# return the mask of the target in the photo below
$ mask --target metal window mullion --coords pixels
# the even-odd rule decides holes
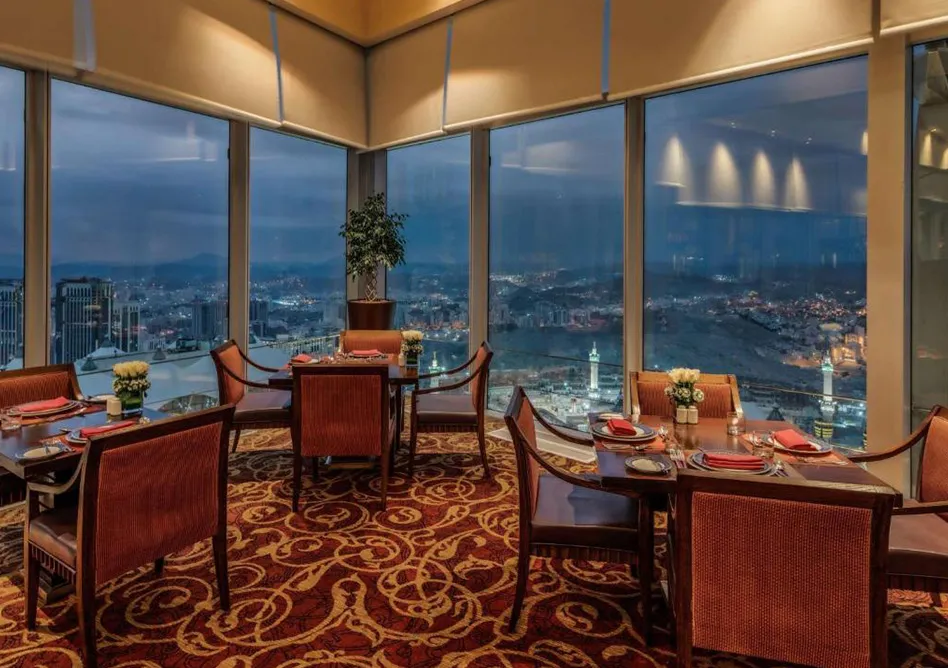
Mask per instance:
[[[250,128],[248,123],[241,121],[231,121],[229,136],[229,237],[228,306],[230,335],[243,350],[247,351],[249,343],[249,311],[250,307],[249,286],[249,268],[250,250],[249,246],[250,208],[249,198],[250,194]]]
[[[28,71],[26,75],[25,143],[24,298],[24,366],[41,366],[48,363],[50,347],[49,328],[50,304],[49,199],[50,156],[50,78],[47,72]]]
[[[481,342],[488,340],[489,328],[489,203],[490,159],[489,130],[479,128],[471,131],[471,156],[470,175],[471,179],[470,206],[470,265],[469,288],[469,348],[472,356]]]

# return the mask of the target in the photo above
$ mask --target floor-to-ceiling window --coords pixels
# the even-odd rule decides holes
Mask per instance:
[[[490,136],[489,338],[497,353],[491,375],[490,406],[503,411],[515,383],[527,386],[536,405],[553,419],[570,425],[585,425],[588,409],[622,405],[624,108],[619,105],[493,130]]]
[[[645,166],[644,367],[651,369],[685,366],[738,375],[745,412],[751,418],[783,418],[834,442],[862,446],[865,428],[866,350],[866,222],[867,58],[855,58],[649,99],[645,105]]]
[[[24,358],[23,315],[24,241],[24,125],[25,75],[21,71],[0,67],[0,236],[3,240],[3,246],[0,250],[0,371],[22,367]]]
[[[425,333],[424,371],[434,372],[459,366],[467,359],[469,332],[468,300],[469,284],[470,138],[468,134],[387,151],[387,199],[389,210],[409,215],[404,230],[406,241],[406,263],[388,273],[388,297],[397,301],[396,326],[401,329],[418,329]]]
[[[59,80],[52,82],[51,103],[50,251],[51,255],[50,360],[75,363],[83,390],[90,394],[110,391],[111,367],[117,360],[138,359],[152,363],[149,405],[175,412],[216,402],[216,377],[207,350],[228,338],[228,122],[221,120]]]
[[[298,352],[327,353],[336,349],[339,331],[344,328],[346,303],[345,242],[338,234],[346,218],[347,149],[311,140],[253,127],[251,131],[250,167],[250,351],[255,361],[270,366],[282,365],[290,355]]]

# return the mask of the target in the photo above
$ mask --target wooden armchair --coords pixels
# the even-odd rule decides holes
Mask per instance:
[[[542,456],[537,448],[536,421],[558,438],[594,449],[594,440],[559,430],[544,420],[528,399],[522,387],[516,386],[506,411],[504,419],[513,441],[516,456],[519,493],[519,533],[518,578],[509,627],[510,633],[516,629],[525,596],[531,556],[592,560],[628,564],[638,578],[642,595],[643,637],[648,638],[651,628],[651,597],[654,563],[653,516],[647,497],[621,495],[602,490],[599,475],[577,475],[555,466]]]
[[[24,545],[27,629],[35,631],[40,567],[75,583],[81,642],[85,653],[84,666],[93,668],[97,665],[95,637],[95,587],[143,564],[154,563],[156,575],[160,575],[165,556],[211,537],[221,608],[229,609],[226,549],[227,441],[234,408],[225,406],[121,432],[93,437],[84,449],[80,465],[70,480],[59,487],[29,482]],[[79,485],[79,507],[62,507],[40,512],[39,494],[61,494]]]
[[[667,417],[673,417],[673,408],[664,391],[669,382],[666,372],[643,371],[639,372],[631,371],[629,386],[632,410],[642,415],[651,415]],[[740,400],[736,376],[729,374],[708,374],[702,373],[697,387],[705,393],[705,399],[699,406],[700,416],[714,418],[725,418],[728,412],[743,412]]]
[[[264,372],[275,373],[278,369],[260,365],[250,359],[232,339],[210,352],[217,371],[219,399],[220,405],[235,404],[235,410],[233,422],[234,436],[232,452],[236,451],[242,429],[268,429],[289,428],[291,423],[290,403],[293,396],[288,391],[271,389],[267,384],[252,381],[242,376],[244,362]],[[247,392],[248,386],[260,390],[256,392]]]
[[[391,465],[391,449],[397,434],[392,395],[388,391],[389,369],[388,364],[362,364],[358,365],[326,364],[327,365],[293,366],[292,438],[294,459],[292,508],[294,512],[298,511],[304,457],[311,458],[313,479],[318,475],[318,456],[379,456],[381,465],[381,509],[386,508],[389,473]]]
[[[401,330],[343,330],[340,334],[340,348],[345,354],[357,350],[370,350],[375,349],[384,354],[391,355],[397,355],[401,352],[402,338]]]
[[[784,663],[843,668],[882,668],[887,665],[886,588],[887,533],[896,493],[888,488],[871,489],[781,478],[765,478],[697,472],[685,469],[678,472],[674,537],[674,593],[679,668],[692,666],[692,647],[755,657]]]
[[[72,363],[0,372],[0,408],[15,406],[25,403],[53,399],[60,397],[77,400],[82,398],[75,367]]]
[[[926,418],[905,442],[884,452],[870,453],[846,453],[851,460],[860,463],[882,461],[905,453],[919,443],[922,448],[916,483],[917,501],[907,500],[903,507],[894,509],[889,537],[888,583],[890,588],[924,591],[936,596],[948,592],[948,408],[936,405]]]
[[[488,480],[491,476],[486,449],[485,422],[486,398],[490,364],[493,356],[493,350],[487,342],[483,342],[474,356],[461,366],[441,373],[418,375],[419,381],[456,374],[473,366],[469,376],[453,383],[436,387],[414,389],[412,395],[409,464],[409,475],[413,475],[418,433],[439,432],[469,432],[477,434],[484,475]],[[471,384],[471,394],[446,394],[451,391],[460,389]]]

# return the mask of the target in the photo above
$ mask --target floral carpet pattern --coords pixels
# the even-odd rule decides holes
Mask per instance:
[[[229,557],[232,608],[229,614],[219,610],[209,541],[167,558],[163,575],[157,578],[149,567],[130,572],[100,588],[98,598],[99,665],[135,668],[294,668],[312,666],[403,668],[408,667],[631,667],[675,665],[662,604],[656,600],[658,628],[648,648],[637,633],[641,596],[626,566],[534,558],[523,615],[515,633],[506,631],[514,590],[518,526],[515,464],[510,442],[489,439],[493,481],[484,481],[474,440],[470,435],[421,434],[414,481],[407,478],[401,458],[390,485],[388,509],[383,513],[378,502],[379,477],[376,470],[324,471],[315,483],[306,474],[299,515],[290,511],[291,461],[287,431],[247,432],[230,460]],[[40,608],[37,632],[27,632],[23,623],[24,601],[20,574],[22,506],[0,509],[0,666],[81,667],[75,611],[71,598]],[[893,592],[889,613],[891,667],[948,667],[948,611],[934,606],[928,596]],[[779,665],[736,657],[699,655],[696,666],[722,668],[761,668]]]

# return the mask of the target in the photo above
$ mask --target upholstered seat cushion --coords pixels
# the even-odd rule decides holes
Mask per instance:
[[[284,421],[289,423],[290,418],[291,392],[280,390],[269,390],[257,392],[247,392],[236,405],[234,420],[235,424],[244,424],[254,422],[277,422]]]
[[[533,521],[533,542],[560,545],[576,545],[601,548],[635,550],[637,543],[637,519],[638,506],[635,500],[621,495],[575,486],[552,475],[541,474],[538,479],[538,493],[536,510]]]
[[[419,424],[464,424],[477,425],[477,414],[470,395],[432,394],[420,394],[415,396],[417,408],[417,416]]]
[[[893,515],[891,523],[889,545],[889,572],[893,574],[941,578],[948,578],[948,523],[935,513],[915,515]]]
[[[29,523],[29,538],[30,542],[63,563],[75,568],[77,551],[77,521],[78,507],[55,509],[43,512]]]

